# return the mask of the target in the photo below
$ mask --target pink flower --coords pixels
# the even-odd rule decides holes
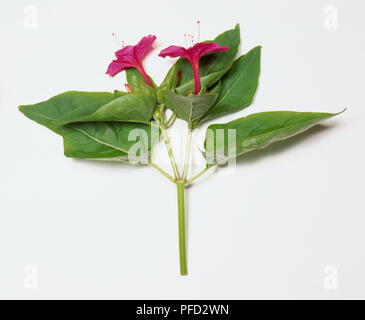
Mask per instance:
[[[111,62],[106,73],[113,77],[118,73],[128,68],[136,68],[141,74],[148,85],[152,86],[150,80],[147,75],[143,67],[142,62],[143,58],[149,53],[152,48],[152,43],[156,40],[156,36],[148,35],[140,40],[137,45],[133,46],[127,46],[115,52],[116,59]]]
[[[196,96],[199,93],[200,89],[199,65],[199,61],[201,57],[210,52],[226,51],[230,48],[226,46],[222,47],[216,43],[197,43],[193,46],[187,49],[183,47],[175,46],[170,46],[160,52],[159,56],[164,58],[167,56],[174,58],[177,57],[182,57],[188,59],[192,66],[194,76],[195,84],[195,92]]]

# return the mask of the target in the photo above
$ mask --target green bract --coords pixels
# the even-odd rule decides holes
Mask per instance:
[[[167,107],[174,111],[178,117],[188,122],[188,123],[192,123],[193,121],[201,119],[212,106],[215,102],[217,98],[217,94],[213,94],[193,95],[188,97],[170,92],[166,96],[166,103]]]
[[[281,111],[257,113],[222,124],[210,124],[207,128],[203,152],[206,162],[205,169],[195,176],[188,178],[192,132],[203,123],[241,110],[252,103],[257,89],[260,70],[261,47],[257,46],[245,54],[237,56],[240,40],[239,24],[236,27],[219,35],[212,41],[224,47],[226,51],[210,53],[201,58],[199,66],[200,80],[200,93],[194,96],[194,76],[190,62],[184,58],[178,59],[168,72],[162,83],[158,87],[151,78],[139,73],[140,67],[126,69],[128,92],[116,90],[112,93],[106,92],[87,92],[71,91],[60,94],[46,101],[31,105],[25,105],[18,107],[24,115],[62,136],[64,143],[64,153],[67,157],[97,159],[121,160],[133,164],[148,164],[160,172],[177,186],[179,223],[180,273],[187,274],[185,242],[185,209],[184,194],[185,186],[194,181],[209,169],[233,157],[237,157],[255,149],[261,149],[276,141],[287,139],[306,130],[320,122],[338,114],[333,113]],[[187,122],[188,133],[184,164],[180,169],[176,162],[167,129],[172,126],[176,117]],[[169,174],[159,167],[152,159],[152,150],[161,137],[164,142],[170,158],[173,173]],[[166,120],[166,109],[170,109],[173,114]],[[156,39],[150,36],[140,40],[148,41]],[[201,48],[208,44],[199,44]],[[138,48],[144,49],[140,43]]]

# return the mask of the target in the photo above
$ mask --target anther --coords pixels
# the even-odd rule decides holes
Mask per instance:
[[[120,41],[120,40],[114,32],[113,31],[112,35],[116,42],[117,42],[118,46],[122,46],[120,47],[123,48],[125,47],[125,43],[124,41]]]

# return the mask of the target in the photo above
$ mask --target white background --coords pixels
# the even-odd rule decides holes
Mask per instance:
[[[361,0],[301,1],[285,0],[225,1],[40,1],[2,1],[0,5],[0,151],[0,298],[119,298],[123,299],[158,298],[318,298],[322,299],[365,298],[364,122],[365,116],[364,91],[364,63],[365,2]],[[189,277],[180,277],[178,264],[176,192],[174,185],[150,168],[138,168],[117,164],[72,160],[64,157],[61,138],[23,116],[17,109],[19,105],[39,102],[66,90],[111,91],[120,87],[124,80],[121,74],[110,80],[104,73],[118,46],[111,33],[115,33],[128,44],[134,44],[145,34],[155,34],[158,38],[157,48],[145,62],[146,69],[158,83],[174,60],[157,58],[158,51],[171,44],[184,45],[184,33],[196,33],[196,22],[199,18],[202,26],[201,39],[210,39],[239,22],[241,26],[243,52],[262,44],[262,70],[256,99],[249,108],[219,120],[223,121],[265,110],[285,110],[338,112],[344,107],[349,107],[345,113],[300,136],[247,155],[239,161],[235,171],[225,175],[223,170],[208,175],[187,191]],[[328,25],[328,11],[338,13],[338,25]],[[36,16],[28,16],[36,8]]]

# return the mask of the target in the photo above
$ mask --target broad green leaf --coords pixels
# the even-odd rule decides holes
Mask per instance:
[[[147,163],[149,154],[155,142],[157,141],[159,132],[158,129],[150,125],[140,123],[100,122],[86,122],[67,125],[73,130],[64,137],[64,149],[66,157],[89,158],[94,158],[93,153],[93,148],[89,150],[90,141],[94,141],[91,145],[95,143],[108,147],[120,152],[119,158],[123,160],[130,160],[132,163],[138,161],[138,158],[143,159],[143,163]],[[97,159],[100,156],[96,155]]]
[[[69,94],[67,92],[46,101],[32,105],[19,106],[20,111],[29,118],[62,136],[64,140],[64,152],[67,157],[90,158],[127,158],[130,147],[135,145],[135,138],[141,130],[145,130],[146,134],[141,135],[142,142],[141,153],[151,151],[154,142],[158,139],[158,135],[153,130],[157,131],[149,124],[118,122],[101,122],[79,123],[68,125],[59,125],[54,122],[63,117],[75,108],[74,104],[61,96]],[[100,104],[104,104],[113,99],[114,97],[113,93],[103,92],[98,93],[82,92],[77,92],[78,95],[72,95],[73,97],[77,96],[77,105],[81,101],[84,103],[98,100]],[[148,147],[145,138],[147,133],[149,142]]]
[[[339,114],[340,113],[291,112],[293,111],[277,111],[275,112],[266,112],[258,113],[223,124],[216,124],[210,125],[207,129],[205,143],[205,156],[209,164],[222,162],[231,157],[238,156],[244,153],[257,149],[261,149],[266,147],[273,142],[283,140],[305,131],[319,122]]]
[[[200,73],[201,84],[208,88],[221,78],[231,67],[237,53],[240,41],[240,28],[238,23],[234,29],[229,30],[221,34],[211,41],[217,43],[221,46],[228,46],[231,48],[225,52],[210,53],[200,59],[199,67]],[[176,90],[177,93],[187,95],[190,91],[194,89],[194,79],[191,64],[187,59],[181,58],[176,63],[178,70],[181,71],[181,76],[179,86]]]
[[[260,72],[260,63],[261,47],[258,46],[254,48],[246,54],[237,59],[233,64],[232,68],[227,72],[221,80],[221,86],[218,98],[215,105],[204,115],[202,122],[208,121],[223,115],[238,111],[249,105],[253,100],[258,84],[258,80]]]
[[[188,97],[170,92],[166,97],[166,105],[171,109],[176,112],[177,116],[182,119],[190,123],[196,120],[201,118],[204,114],[214,103],[218,95],[212,94],[205,94],[196,96],[194,95]]]
[[[143,93],[139,92],[135,94],[124,94],[116,93],[120,96],[110,100],[104,104],[100,103],[101,99],[95,99],[95,93],[82,92],[82,93],[73,91],[64,93],[50,99],[49,101],[60,105],[70,105],[71,107],[66,109],[69,113],[64,113],[63,117],[55,122],[60,125],[78,122],[103,121],[120,121],[141,122],[143,123],[151,120],[153,108],[155,104],[156,98],[154,89],[150,88]]]
[[[167,74],[165,78],[157,90],[157,100],[159,104],[165,103],[166,95],[168,92],[172,92],[176,88],[178,81],[178,71],[177,66],[175,63],[170,69]]]

